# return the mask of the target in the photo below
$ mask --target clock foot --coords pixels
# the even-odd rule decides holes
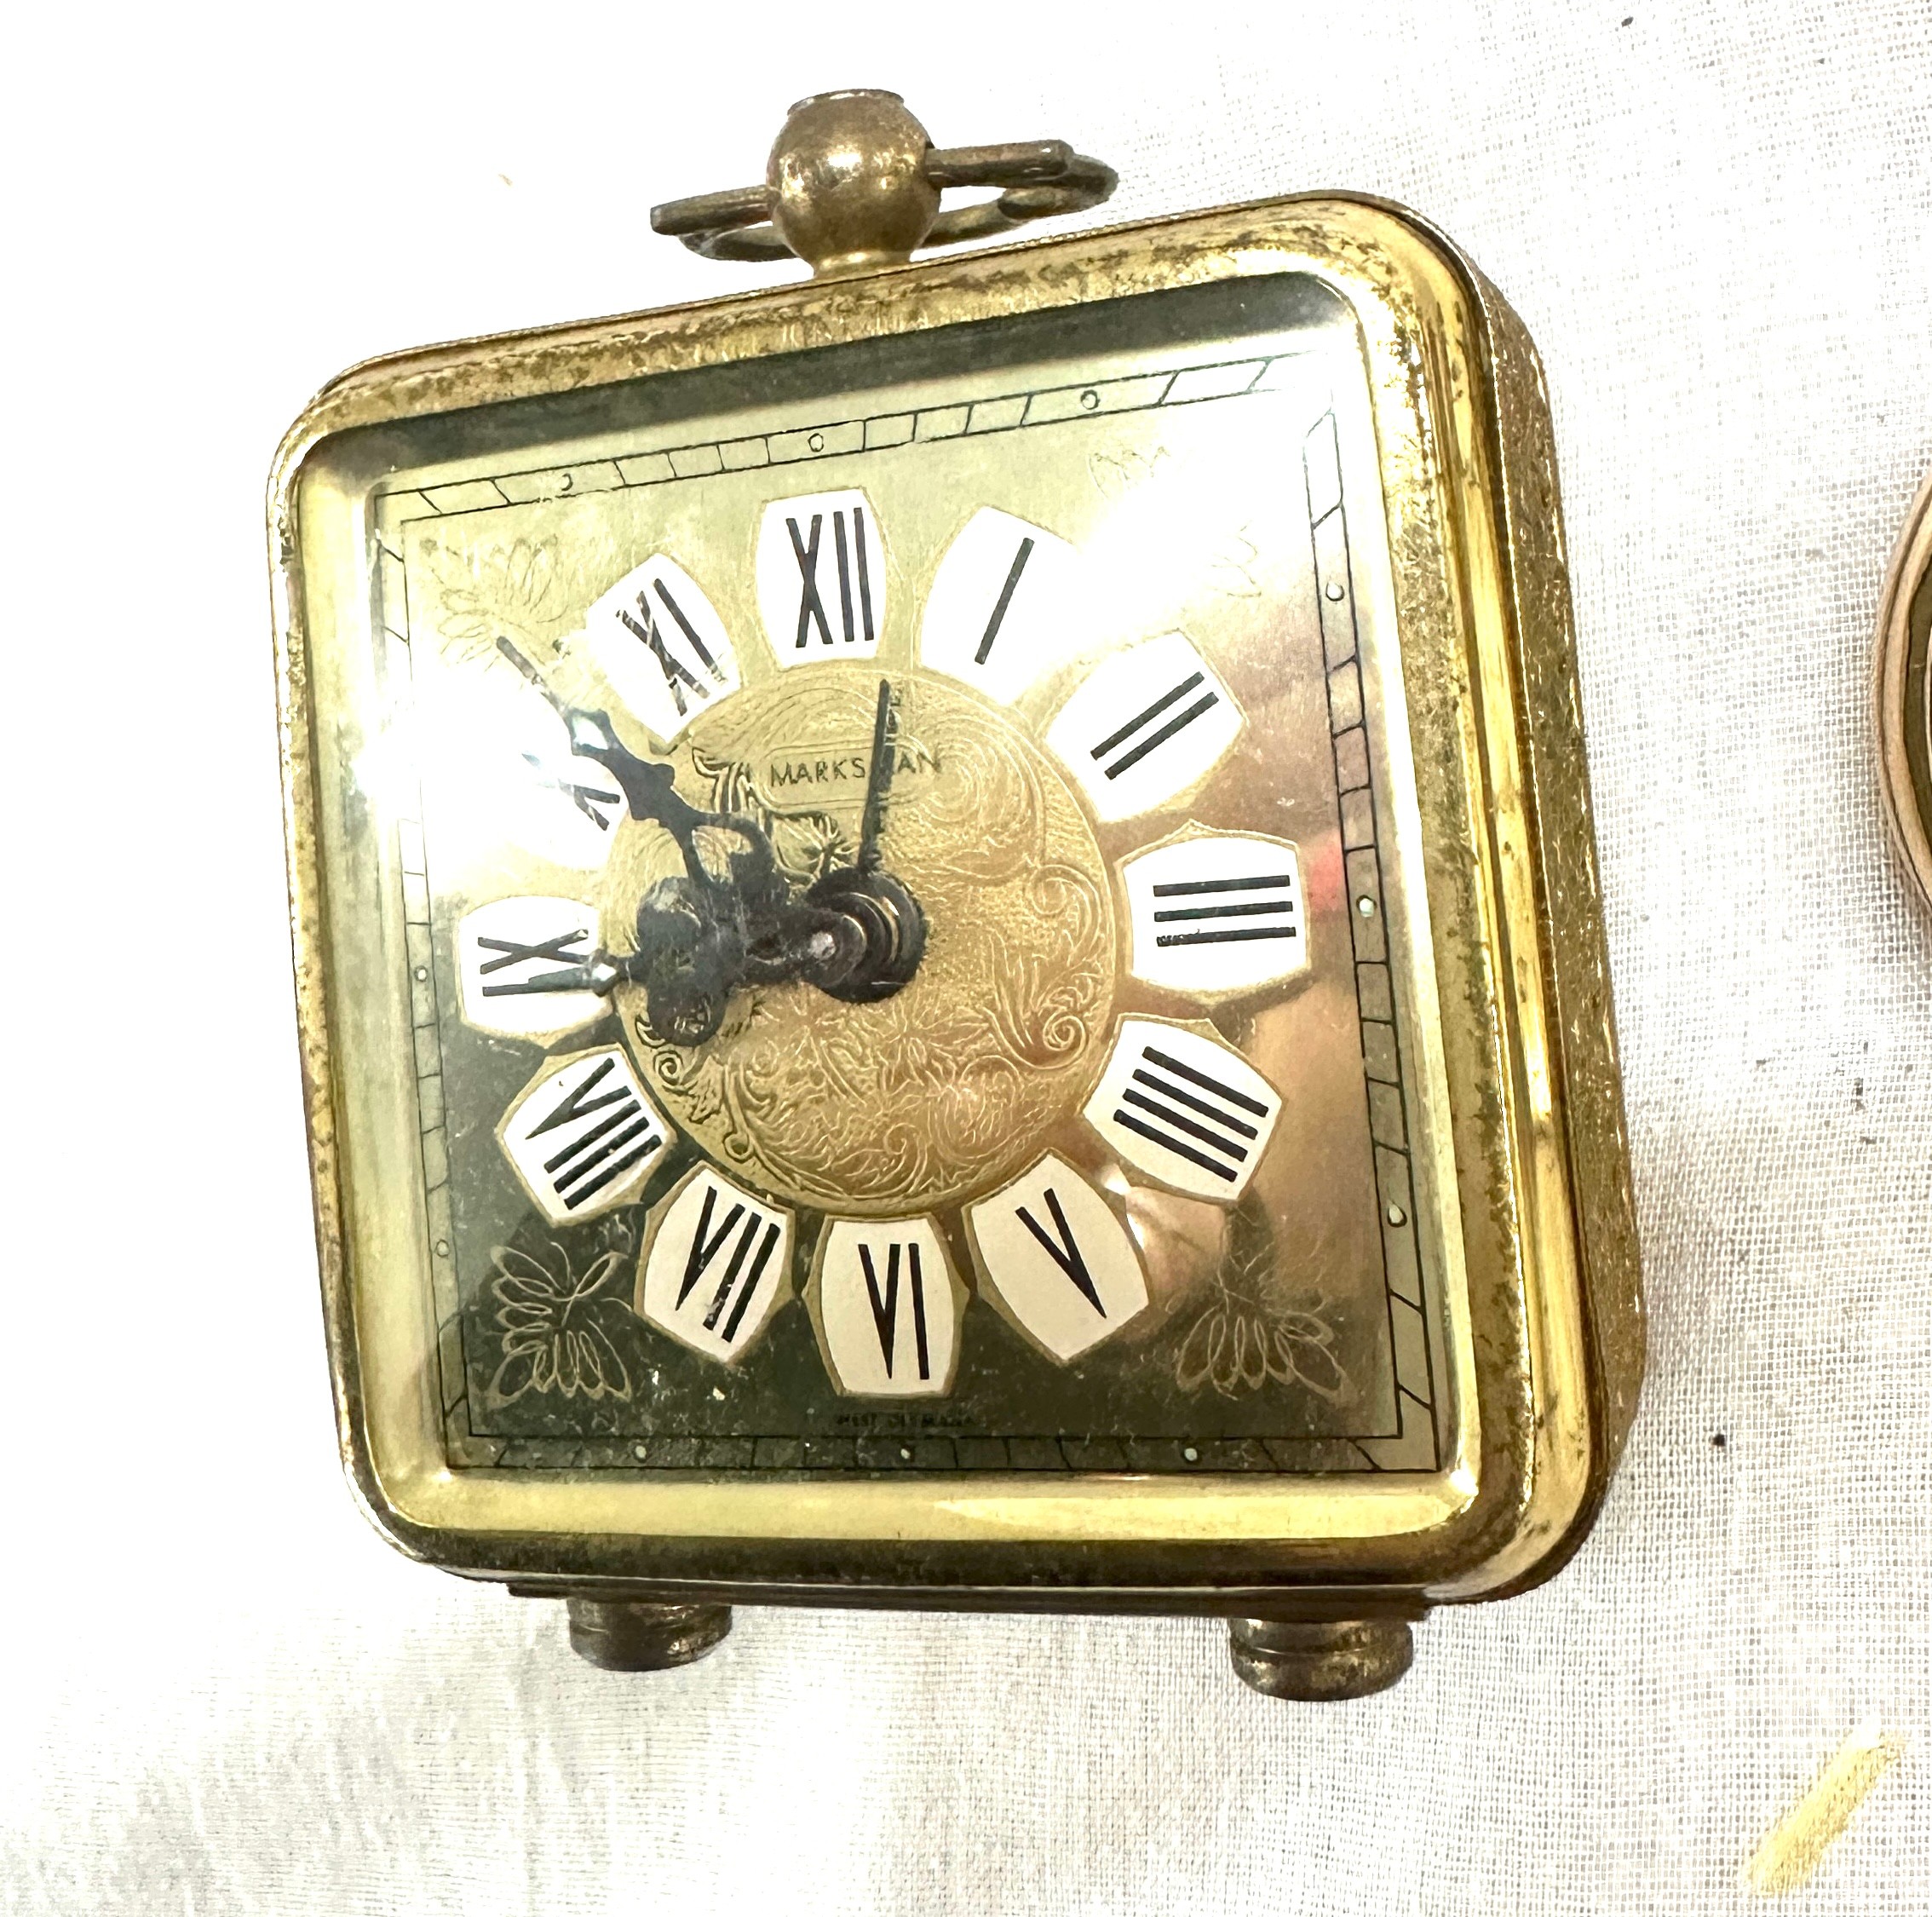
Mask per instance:
[[[566,1599],[571,1645],[584,1659],[602,1669],[632,1672],[666,1670],[698,1661],[714,1649],[731,1629],[732,1614],[727,1605],[700,1603],[686,1604],[608,1600],[572,1595]]]
[[[1413,1641],[1409,1623],[1400,1620],[1295,1621],[1244,1618],[1232,1621],[1230,1650],[1234,1669],[1248,1685],[1264,1695],[1302,1701],[1327,1701],[1367,1696],[1391,1687],[1409,1670],[1413,1657]]]

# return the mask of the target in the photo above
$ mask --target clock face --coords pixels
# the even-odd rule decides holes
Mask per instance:
[[[1447,1412],[1440,1276],[1418,1219],[1429,1195],[1418,1161],[1400,677],[1389,632],[1381,495],[1354,336],[1304,282],[1206,289],[655,383],[648,399],[486,455],[451,443],[378,490],[373,532],[390,723],[360,769],[389,832],[405,902],[428,1228],[451,1465],[646,1470],[1429,1470]]]

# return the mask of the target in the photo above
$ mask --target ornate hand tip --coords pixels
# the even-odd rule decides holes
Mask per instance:
[[[893,778],[894,751],[891,725],[892,691],[889,679],[882,677],[879,687],[855,866],[862,874],[877,871],[880,861],[878,841],[882,826],[884,797]]]

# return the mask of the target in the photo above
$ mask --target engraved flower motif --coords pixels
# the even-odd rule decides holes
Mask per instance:
[[[500,1304],[495,1320],[503,1333],[502,1359],[489,1387],[492,1399],[508,1404],[532,1391],[571,1397],[630,1399],[632,1381],[612,1334],[630,1315],[620,1299],[602,1294],[621,1266],[618,1252],[605,1251],[578,1277],[562,1246],[551,1242],[552,1265],[509,1246],[496,1247],[493,1292]]]
[[[569,609],[555,544],[518,539],[510,544],[470,553],[449,545],[430,545],[430,563],[442,603],[442,625],[452,660],[490,662],[494,659],[498,635],[509,631],[529,642],[548,641]]]
[[[1333,1328],[1318,1313],[1283,1304],[1277,1294],[1279,1254],[1275,1229],[1267,1212],[1251,1194],[1231,1214],[1228,1246],[1214,1283],[1218,1295],[1189,1328],[1176,1356],[1176,1381],[1184,1391],[1208,1386],[1227,1398],[1257,1390],[1271,1378],[1282,1384],[1299,1384],[1332,1404],[1349,1391],[1348,1381],[1333,1352]]]
[[[1225,1297],[1194,1321],[1176,1358],[1176,1381],[1183,1390],[1195,1390],[1206,1384],[1228,1398],[1259,1389],[1269,1376],[1282,1383],[1300,1383],[1331,1403],[1341,1396],[1347,1384],[1331,1350],[1332,1333],[1328,1325],[1309,1313],[1291,1310],[1270,1312]]]

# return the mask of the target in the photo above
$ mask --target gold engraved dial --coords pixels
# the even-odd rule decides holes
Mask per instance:
[[[612,457],[399,487],[384,509],[385,619],[408,640],[422,811],[398,841],[405,873],[421,868],[429,944],[411,953],[420,1051],[451,1121],[424,1104],[425,1165],[451,1169],[431,1229],[458,1287],[467,1462],[533,1463],[567,1439],[612,1469],[673,1469],[721,1444],[742,1469],[1429,1469],[1437,1454],[1445,1349],[1421,1258],[1403,840],[1394,656],[1381,645],[1377,468],[1345,339],[1317,328],[1173,343],[1151,318],[1149,343],[1078,362],[975,366],[610,438]]]
[[[1087,1090],[1109,1036],[1118,941],[1107,869],[1084,811],[1056,766],[1013,715],[948,680],[913,669],[896,676],[893,776],[880,843],[884,865],[920,901],[929,943],[915,978],[895,995],[870,1005],[845,1004],[797,981],[734,994],[719,1030],[701,1045],[681,1048],[653,1033],[639,987],[621,984],[614,993],[628,1043],[673,1122],[722,1165],[794,1203],[860,1214],[954,1204],[1008,1179],[1040,1154],[1043,1138]],[[874,668],[837,661],[747,692],[693,726],[676,759],[678,783],[708,810],[748,815],[768,835],[781,872],[799,890],[849,861],[860,832],[879,676]],[[639,896],[679,863],[662,828],[628,821],[613,849],[600,894],[605,943],[621,953]]]

